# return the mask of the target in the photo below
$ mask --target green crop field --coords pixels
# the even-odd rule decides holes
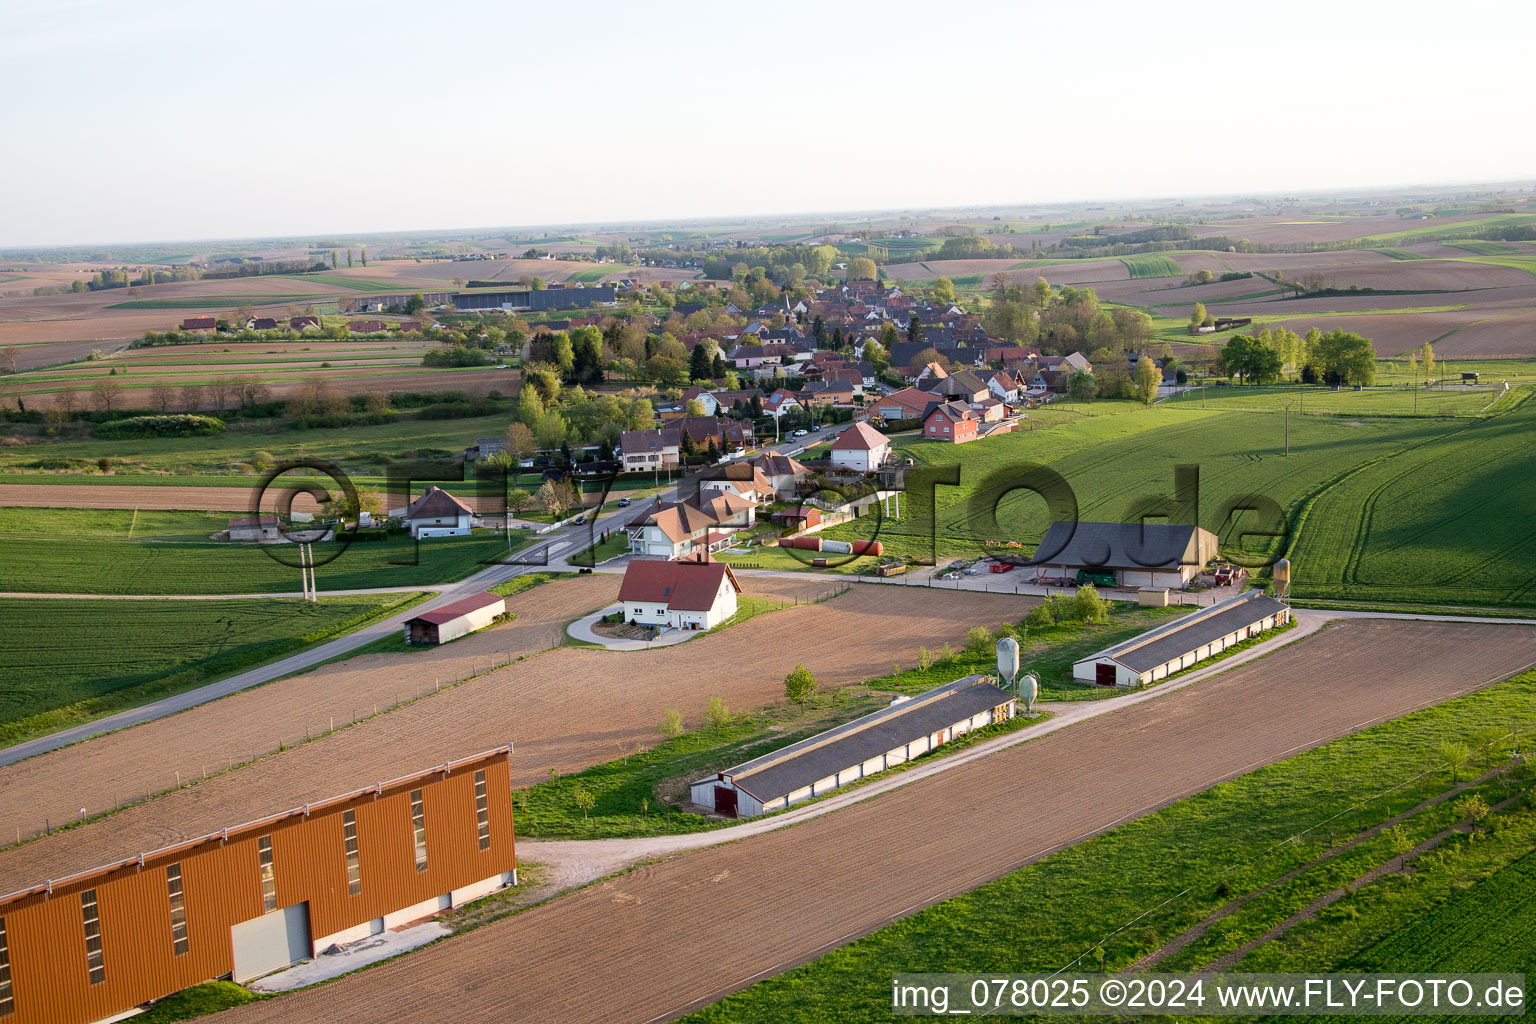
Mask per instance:
[[[1285,419],[1281,411],[1225,412],[1188,403],[1178,408],[1096,404],[1114,412],[961,445],[909,440],[897,449],[928,470],[909,471],[899,520],[870,516],[829,529],[823,535],[840,539],[879,538],[890,553],[944,558],[983,554],[987,541],[1038,542],[1052,517],[1043,501],[1029,491],[1012,490],[1010,466],[1042,464],[1063,477],[1075,496],[1077,518],[1087,521],[1125,521],[1142,499],[1172,495],[1176,465],[1199,465],[1199,524],[1219,534],[1227,554],[1278,554],[1282,547],[1252,536],[1239,543],[1240,532],[1259,527],[1252,513],[1229,517],[1229,505],[1250,494],[1270,499],[1291,524],[1290,552],[1298,596],[1421,602],[1536,605],[1536,580],[1528,569],[1536,558],[1536,525],[1519,510],[1536,505],[1536,466],[1528,457],[1528,439],[1536,429],[1536,401],[1512,391],[1486,416],[1290,415],[1290,456],[1284,453]],[[922,472],[958,473],[958,486],[923,484]]]
[[[413,290],[395,281],[377,280],[367,278],[349,277],[339,273],[317,273],[313,274],[293,274],[269,275],[269,278],[279,278],[292,280],[314,282],[356,291],[371,292],[405,293]]]
[[[1536,213],[1498,215],[1437,225],[1432,222],[1424,226],[1368,236],[1359,240],[1366,242],[1407,243],[1464,237],[1468,232],[1497,228],[1527,226],[1536,221]]]
[[[1449,240],[1443,243],[1478,255],[1493,256],[1519,254],[1523,253],[1530,254],[1532,251],[1511,243],[1500,241],[1463,239],[1461,240]]]
[[[573,272],[566,278],[566,282],[594,283],[611,276],[620,276],[630,268],[611,265],[604,265],[596,267],[583,269]]]
[[[1127,268],[1132,279],[1158,278],[1181,276],[1183,271],[1179,264],[1171,257],[1160,254],[1139,254],[1120,258]]]
[[[182,594],[251,594],[296,592],[299,588],[298,569],[275,559],[296,560],[292,545],[263,546],[210,541],[207,537],[227,526],[227,517],[201,513],[112,510],[0,508],[0,592],[173,595]],[[459,580],[507,555],[507,538],[498,531],[477,531],[468,537],[431,538],[417,543],[400,534],[385,541],[315,543],[317,586],[324,591],[415,586]],[[513,531],[514,549],[528,542],[527,532]]]
[[[242,304],[265,305],[284,303],[303,303],[307,305],[325,305],[316,301],[316,296],[312,293],[296,294],[247,294],[235,295],[227,294],[193,298],[163,299],[133,299],[106,307],[110,309],[190,309],[235,307]],[[334,303],[330,303],[332,310],[334,313]]]
[[[1536,712],[1536,673],[1527,673],[1492,688],[1354,734],[1217,786],[926,909],[681,1019],[688,1024],[808,1024],[826,1020],[831,1006],[839,1022],[889,1022],[892,974],[927,971],[1054,971],[1081,961],[1080,971],[1098,970],[1093,950],[1102,945],[1105,969],[1119,972],[1247,893],[1258,893],[1330,849],[1330,828],[1350,839],[1450,787],[1447,773],[1434,773],[1422,788],[1405,783],[1439,766],[1438,742],[1472,736],[1479,728],[1531,721]],[[1458,863],[1424,867],[1439,900],[1438,921],[1472,943],[1465,962],[1498,965],[1483,969],[1516,972],[1530,964],[1529,879],[1508,878],[1485,896],[1507,901],[1489,916],[1489,939],[1472,939],[1477,905],[1451,899],[1467,878]],[[1419,948],[1431,954],[1433,918],[1428,918],[1416,946],[1384,946],[1376,961],[1365,956],[1341,969],[1422,971],[1433,967],[1409,959]],[[1331,959],[1296,957],[1293,963],[1271,970],[1340,970]],[[1509,834],[1529,835],[1533,811],[1528,808],[1508,812]],[[1437,946],[1452,970],[1463,969],[1453,945]],[[1394,893],[1418,891],[1400,876],[1388,876]],[[1466,890],[1469,902],[1481,887]]]
[[[8,742],[263,663],[349,630],[417,600],[418,594],[386,594],[325,597],[313,604],[293,599],[254,599],[209,601],[72,599],[0,599],[0,616],[10,627],[0,635],[0,742]]]
[[[1282,411],[1285,403],[1290,403],[1292,416],[1320,413],[1339,415],[1379,415],[1392,414],[1446,416],[1478,416],[1508,399],[1496,384],[1478,388],[1454,387],[1426,389],[1404,384],[1368,388],[1358,392],[1348,388],[1337,390],[1324,386],[1216,386],[1190,389],[1161,401],[1159,406],[1171,408],[1203,408],[1221,411]]]
[[[1395,260],[1415,260],[1428,259],[1433,258],[1426,254],[1397,248],[1380,247],[1374,250]]]

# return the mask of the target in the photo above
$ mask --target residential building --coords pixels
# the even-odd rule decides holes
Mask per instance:
[[[865,422],[857,422],[845,429],[830,446],[829,459],[834,467],[863,472],[871,472],[881,467],[889,456],[891,446],[889,439]]]
[[[934,407],[923,422],[923,433],[926,440],[963,443],[977,439],[979,419],[967,404],[956,402],[947,402]]]
[[[391,515],[400,515],[413,538],[467,535],[470,531],[473,512],[464,502],[434,485],[429,487],[416,501],[403,510],[391,510]]]
[[[740,586],[728,564],[711,561],[663,561],[636,559],[628,563],[619,594],[625,622],[686,630],[710,629],[731,618],[737,611]]]

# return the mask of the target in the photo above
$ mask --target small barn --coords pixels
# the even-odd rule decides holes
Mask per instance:
[[[403,627],[405,642],[409,644],[442,644],[487,626],[506,611],[504,597],[488,592],[483,592],[406,620]]]
[[[780,810],[910,760],[974,730],[1015,717],[1016,698],[993,684],[988,676],[970,675],[911,698],[899,698],[888,707],[693,783],[690,789],[692,803],[729,817],[752,816]]]
[[[619,595],[625,622],[688,630],[711,629],[736,614],[741,588],[729,566],[721,562],[680,561],[640,559],[631,561],[626,569]]]
[[[1217,537],[1212,532],[1192,525],[1157,523],[1074,522],[1069,520],[1053,522],[1038,546],[1032,560],[1040,567],[1040,575],[1076,581],[1079,573],[1086,572],[1101,584],[1130,588],[1162,588],[1183,589],[1219,552]]]
[[[1074,679],[1103,686],[1133,687],[1155,682],[1217,654],[1242,641],[1289,622],[1290,607],[1260,591],[1255,590],[1158,627],[1073,663]]]
[[[228,537],[232,541],[272,543],[283,540],[279,519],[275,514],[263,513],[253,516],[233,518],[228,520]]]

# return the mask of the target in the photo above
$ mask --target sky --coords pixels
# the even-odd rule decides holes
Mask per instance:
[[[1536,4],[1299,2],[1280,5],[1102,2],[679,3],[285,0],[0,0],[0,246],[363,233],[454,227],[582,223],[1503,181],[1536,177],[1527,48],[1536,31]]]

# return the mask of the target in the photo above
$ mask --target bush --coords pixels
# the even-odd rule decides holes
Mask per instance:
[[[224,421],[216,417],[190,414],[171,414],[133,417],[101,423],[94,428],[93,436],[104,439],[115,439],[208,436],[223,433],[226,428]]]
[[[1059,600],[1055,597],[1051,597],[1045,602],[1031,610],[1024,620],[1028,626],[1038,628],[1047,628],[1056,624],[1056,618],[1052,606]]]
[[[803,705],[807,703],[817,692],[818,685],[812,673],[801,663],[785,678],[785,695],[787,700]]]
[[[985,627],[975,626],[968,631],[965,646],[966,652],[973,655],[984,656],[992,652],[993,648],[993,636]]]

